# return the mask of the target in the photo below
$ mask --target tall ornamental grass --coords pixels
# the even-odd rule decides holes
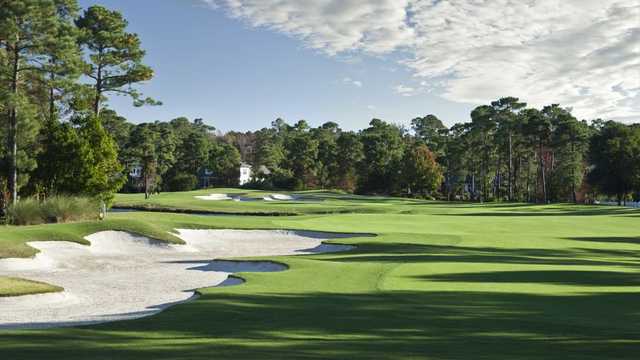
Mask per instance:
[[[7,212],[7,219],[10,224],[17,225],[34,225],[48,223],[60,223],[85,220],[93,220],[98,219],[100,211],[99,201],[92,198],[84,197],[62,196],[54,196],[42,201],[31,198],[25,199],[20,201],[14,205],[10,205]]]

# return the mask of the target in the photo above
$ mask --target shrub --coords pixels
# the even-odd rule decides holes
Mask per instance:
[[[97,219],[99,215],[99,202],[94,199],[83,197],[55,196],[49,198],[40,204],[41,205],[46,222],[65,222],[92,219]]]
[[[179,174],[169,180],[168,184],[169,191],[189,191],[195,189],[198,181],[197,177],[193,175],[189,174]]]
[[[7,209],[7,219],[10,224],[19,225],[32,225],[41,224],[45,222],[43,215],[42,209],[38,200],[34,199],[24,199],[15,204],[9,205]]]
[[[64,196],[53,196],[43,201],[39,201],[35,199],[28,199],[22,200],[16,204],[9,206],[8,211],[7,218],[10,224],[19,225],[33,225],[47,223],[58,223],[83,220],[93,220],[98,218],[99,214],[99,202],[93,198]]]

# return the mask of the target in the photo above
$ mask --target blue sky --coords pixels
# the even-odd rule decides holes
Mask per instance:
[[[133,108],[129,99],[110,95],[109,105],[132,122],[145,122],[170,119],[180,116],[200,118],[222,130],[252,130],[267,126],[279,116],[291,123],[303,118],[315,126],[327,121],[337,121],[344,129],[358,129],[366,127],[371,118],[378,117],[392,122],[407,123],[414,117],[434,113],[451,122],[466,121],[471,106],[457,104],[432,96],[401,97],[393,88],[412,76],[409,72],[395,63],[392,56],[386,57],[362,55],[332,57],[305,46],[291,37],[269,30],[252,28],[243,22],[227,17],[223,11],[211,10],[194,1],[174,0],[126,0],[84,1],[80,5],[100,4],[121,11],[130,22],[130,31],[138,33],[147,52],[146,63],[152,67],[156,74],[153,80],[141,87],[144,94],[161,100],[164,105],[156,107]],[[360,87],[352,82],[360,82]]]
[[[339,122],[346,130],[364,128],[372,117],[405,124],[415,117],[433,113],[449,124],[468,120],[470,110],[476,105],[509,95],[518,96],[536,106],[557,102],[571,107],[580,118],[600,117],[634,121],[640,112],[640,79],[638,48],[626,46],[639,38],[640,28],[634,19],[640,12],[634,1],[568,0],[559,5],[557,1],[537,0],[522,8],[522,1],[490,2],[480,7],[464,0],[439,1],[421,0],[134,0],[80,0],[82,7],[98,4],[121,11],[130,23],[129,31],[138,33],[147,52],[146,62],[156,71],[155,79],[140,88],[147,95],[162,101],[164,106],[133,108],[127,99],[111,96],[109,105],[133,122],[168,120],[179,116],[198,117],[222,130],[252,130],[267,126],[274,118],[281,117],[292,123],[303,118],[315,126],[327,121]]]

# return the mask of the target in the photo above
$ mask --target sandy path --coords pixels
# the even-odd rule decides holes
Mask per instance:
[[[320,244],[323,240],[350,237],[346,235],[306,232],[249,230],[179,230],[179,236],[187,245],[169,245],[123,232],[107,231],[88,236],[91,247],[68,242],[31,242],[30,245],[40,250],[34,259],[0,259],[0,275],[23,278],[45,282],[63,287],[64,291],[59,293],[0,298],[0,329],[17,328],[35,328],[79,325],[135,318],[152,315],[171,305],[188,300],[194,296],[194,289],[222,284],[232,272],[280,271],[285,269],[282,265],[269,262],[250,263],[246,262],[211,261],[218,258],[285,255],[348,250],[348,246]],[[231,277],[225,284],[238,283]]]

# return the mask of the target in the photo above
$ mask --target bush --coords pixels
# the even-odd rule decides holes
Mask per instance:
[[[45,222],[40,202],[35,199],[24,199],[15,204],[9,205],[7,209],[7,219],[10,224],[17,225],[32,225],[41,224]]]
[[[169,191],[190,191],[195,189],[198,181],[197,177],[193,175],[187,174],[179,174],[172,178],[168,182],[168,187]]]
[[[99,209],[100,205],[98,201],[90,198],[82,197],[55,196],[47,199],[41,205],[45,219],[49,222],[65,222],[92,219],[97,219],[99,215]]]
[[[100,210],[98,201],[94,199],[85,197],[55,196],[42,201],[34,199],[28,199],[22,200],[16,204],[8,207],[7,218],[10,224],[17,225],[33,225],[47,223],[58,223],[85,220],[94,220],[98,218]]]

